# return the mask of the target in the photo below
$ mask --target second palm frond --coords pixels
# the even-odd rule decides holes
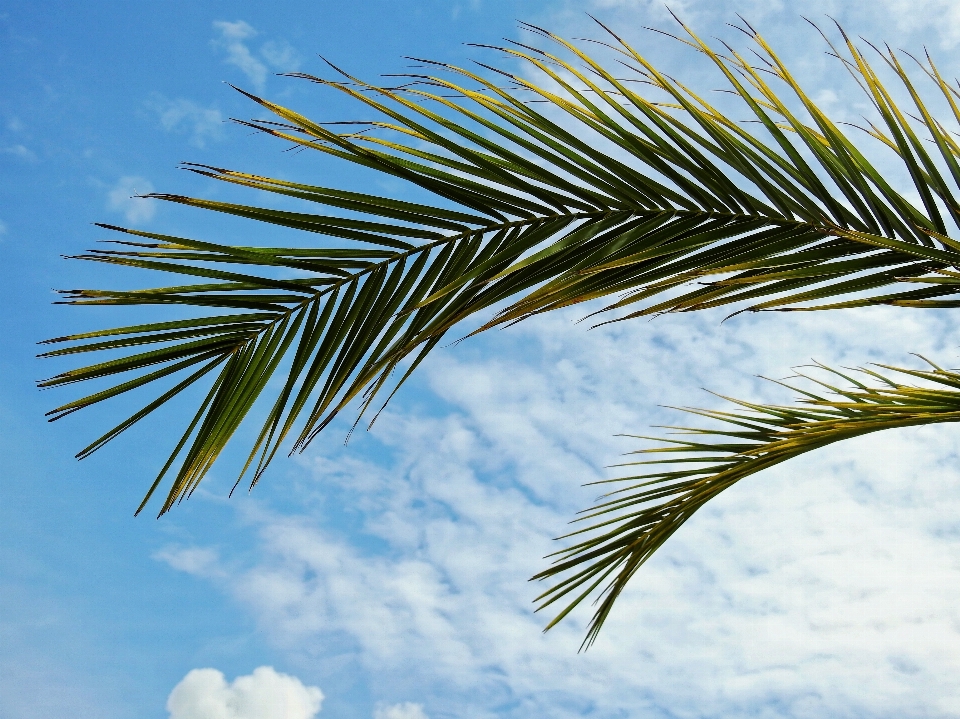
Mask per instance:
[[[632,453],[652,457],[614,466],[640,468],[644,473],[595,483],[625,485],[601,497],[599,503],[576,521],[590,524],[563,537],[581,540],[555,554],[554,564],[533,579],[560,579],[538,598],[541,609],[565,599],[566,606],[547,627],[556,624],[578,604],[602,588],[584,646],[592,644],[618,596],[641,565],[704,504],[740,480],[801,455],[852,438],[884,430],[960,421],[960,373],[932,365],[926,370],[879,366],[893,376],[866,367],[852,374],[818,365],[820,377],[799,373],[813,388],[784,385],[801,393],[797,406],[763,405],[724,397],[735,407],[729,411],[686,409],[688,413],[717,422],[714,428],[669,427],[674,435],[667,438],[637,437],[665,445]],[[917,387],[896,381],[897,374],[924,382]],[[849,383],[844,388],[821,376]]]

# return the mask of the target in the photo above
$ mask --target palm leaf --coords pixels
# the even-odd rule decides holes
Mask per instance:
[[[484,65],[475,71],[423,60],[436,73],[404,76],[400,87],[372,86],[331,66],[332,78],[297,73],[293,76],[343,94],[377,117],[346,133],[250,93],[243,93],[276,119],[240,123],[285,141],[407,181],[429,200],[415,202],[189,163],[183,167],[205,177],[301,202],[300,212],[159,193],[151,198],[311,233],[300,247],[236,246],[106,225],[119,238],[78,258],[174,276],[173,284],[136,290],[65,290],[63,302],[78,305],[173,305],[196,315],[56,338],[48,358],[104,351],[110,358],[41,381],[43,388],[109,378],[117,383],[51,410],[51,420],[132,390],[190,373],[77,455],[87,456],[183,391],[212,376],[204,400],[144,499],[142,510],[169,470],[174,473],[160,515],[194,491],[258,401],[269,407],[239,479],[251,468],[253,486],[282,446],[300,452],[352,401],[375,413],[451,330],[468,335],[603,297],[606,321],[727,306],[737,311],[804,310],[887,304],[909,307],[949,307],[960,303],[960,244],[952,238],[959,216],[960,144],[929,108],[938,100],[960,121],[959,95],[929,59],[917,63],[934,99],[927,98],[894,52],[876,50],[889,86],[850,39],[829,47],[872,102],[876,117],[855,139],[816,105],[765,41],[749,26],[743,28],[762,64],[756,67],[732,47],[714,50],[684,26],[683,41],[713,65],[750,122],[740,122],[664,72],[605,26],[604,60],[538,27],[525,25],[546,47],[517,43],[496,49],[516,72]],[[916,206],[887,180],[891,161],[905,171],[920,202]],[[860,141],[889,154],[881,168]],[[577,549],[561,566],[591,561]],[[619,587],[593,625],[593,638]],[[656,536],[667,536],[673,525],[666,521]]]

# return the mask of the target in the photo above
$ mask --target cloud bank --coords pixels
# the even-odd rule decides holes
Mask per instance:
[[[294,657],[315,643],[356,658],[376,680],[384,699],[414,691],[430,714],[472,717],[681,716],[720,717],[948,717],[960,711],[960,693],[953,678],[960,672],[960,614],[954,596],[960,581],[960,442],[948,426],[870,436],[813,454],[743,482],[704,508],[640,571],[593,650],[577,656],[587,610],[543,637],[544,618],[530,612],[538,588],[526,583],[575,512],[588,506],[596,492],[578,485],[611,474],[600,467],[640,444],[612,437],[617,432],[647,433],[647,424],[676,423],[679,418],[656,404],[718,406],[698,385],[749,399],[788,399],[753,373],[786,374],[790,364],[814,358],[843,365],[866,361],[906,361],[904,347],[954,363],[956,328],[943,314],[883,310],[842,315],[749,317],[718,326],[719,317],[678,317],[595,330],[586,340],[572,313],[547,316],[487,340],[482,354],[443,352],[426,369],[429,386],[451,410],[438,417],[394,410],[375,431],[394,459],[375,461],[357,451],[317,451],[294,486],[281,487],[305,508],[292,516],[259,509],[250,516],[260,538],[255,554],[215,561],[212,555],[166,555],[169,563],[215,582],[250,609],[267,632]],[[344,527],[344,512],[360,524]]]

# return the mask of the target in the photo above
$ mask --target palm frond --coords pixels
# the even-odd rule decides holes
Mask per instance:
[[[861,50],[845,38],[841,61],[864,89],[879,118],[865,137],[907,173],[920,200],[917,206],[891,186],[888,174],[813,102],[764,40],[749,29],[764,64],[759,70],[730,47],[718,53],[690,31],[684,41],[714,65],[752,122],[741,123],[659,69],[614,33],[607,31],[614,62],[601,62],[572,43],[533,26],[524,26],[547,42],[553,52],[523,43],[497,49],[518,72],[484,66],[477,71],[424,61],[437,74],[409,76],[396,88],[374,86],[335,69],[334,80],[299,73],[295,76],[350,97],[379,118],[364,123],[362,131],[340,132],[263,98],[244,94],[278,119],[241,123],[288,142],[407,181],[433,200],[413,202],[196,164],[183,166],[208,178],[300,201],[298,212],[161,193],[152,198],[311,233],[300,247],[235,246],[105,225],[122,238],[79,259],[174,275],[174,284],[137,290],[66,290],[63,302],[78,305],[171,305],[173,313],[188,308],[198,315],[55,338],[48,358],[104,351],[110,358],[41,381],[44,388],[92,380],[122,381],[52,410],[51,420],[158,381],[178,382],[80,452],[88,455],[190,387],[210,382],[203,401],[140,506],[141,511],[169,470],[175,473],[159,514],[191,494],[260,399],[269,408],[237,483],[251,467],[254,485],[286,441],[299,452],[349,403],[359,401],[361,415],[395,390],[455,326],[491,310],[463,333],[476,332],[603,297],[614,320],[727,306],[756,311],[892,304],[912,307],[953,306],[960,291],[957,231],[960,148],[892,51],[879,53],[899,92],[907,94],[910,110],[900,108]],[[957,94],[928,59],[921,70],[958,121]]]
[[[945,370],[931,364],[925,371],[880,365],[880,369],[924,381],[923,386],[908,385],[874,369],[860,368],[863,379],[818,364],[816,368],[850,384],[843,388],[815,376],[798,374],[814,385],[812,390],[778,382],[802,394],[795,406],[762,405],[725,397],[735,407],[730,411],[683,409],[691,414],[718,422],[714,428],[668,427],[676,431],[668,438],[637,437],[654,440],[665,445],[631,452],[650,458],[614,465],[644,472],[593,484],[615,484],[618,488],[603,495],[597,504],[575,521],[590,524],[562,537],[580,540],[551,556],[557,557],[551,567],[533,578],[560,580],[537,598],[540,610],[562,600],[568,603],[547,626],[548,630],[588,597],[597,594],[595,611],[583,647],[592,645],[617,598],[642,564],[707,502],[742,479],[798,456],[850,438],[889,429],[960,421],[960,372]]]

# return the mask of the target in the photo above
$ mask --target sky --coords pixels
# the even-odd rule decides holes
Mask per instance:
[[[311,116],[355,120],[348,102],[276,73],[325,71],[320,54],[363,78],[405,71],[408,55],[464,63],[479,52],[463,44],[524,37],[516,21],[527,20],[569,37],[596,36],[587,11],[615,27],[677,76],[711,88],[697,56],[643,27],[672,27],[662,4],[637,0],[517,0],[302,2],[4,2],[0,5],[0,275],[7,299],[0,325],[0,716],[7,718],[281,719],[642,718],[954,717],[960,715],[960,478],[958,434],[948,426],[898,431],[845,442],[741,482],[700,511],[641,569],[590,652],[578,653],[590,608],[543,635],[544,617],[531,611],[538,586],[528,583],[568,521],[597,495],[582,483],[611,476],[607,466],[639,445],[618,435],[677,420],[669,405],[720,406],[704,389],[755,400],[786,401],[788,394],[756,376],[781,377],[812,359],[835,365],[914,362],[912,351],[956,367],[959,323],[947,312],[882,308],[833,314],[743,315],[721,324],[724,312],[672,316],[587,330],[581,310],[560,312],[435,351],[372,430],[343,445],[349,419],[334,425],[302,456],[277,461],[256,490],[227,498],[239,449],[225,457],[194,497],[160,520],[132,514],[172,442],[187,405],[172,407],[82,463],[72,456],[128,407],[120,401],[47,424],[43,413],[67,399],[68,392],[39,392],[34,384],[60,366],[34,358],[41,339],[128,320],[132,314],[55,306],[53,289],[134,281],[127,275],[65,259],[104,237],[95,221],[219,241],[269,240],[283,233],[131,196],[152,191],[252,200],[175,169],[184,160],[400,197],[410,189],[306,153],[295,154],[226,120],[259,115],[229,82]],[[818,99],[839,118],[856,118],[858,101],[797,9],[812,18],[836,17],[851,33],[919,52],[926,45],[951,77],[960,60],[960,4],[950,0],[812,0],[803,3],[685,0],[670,6],[705,36],[738,37],[725,23],[745,16],[801,71]]]

